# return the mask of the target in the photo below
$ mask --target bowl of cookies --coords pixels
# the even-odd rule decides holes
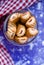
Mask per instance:
[[[7,40],[11,43],[15,45],[25,45],[33,41],[37,35],[38,33],[38,28],[36,19],[32,14],[32,13],[28,11],[25,11],[23,12],[20,11],[18,12],[13,13],[7,17],[4,23],[4,27],[3,28],[4,34]]]

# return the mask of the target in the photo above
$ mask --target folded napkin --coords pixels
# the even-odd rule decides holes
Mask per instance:
[[[0,44],[0,65],[14,65],[14,62],[11,57],[4,45],[1,43]]]
[[[9,13],[9,14],[16,11],[17,10],[24,9],[24,8],[32,5],[36,0],[0,0],[0,18],[1,16],[0,21],[0,31],[2,27],[2,22],[4,18],[4,16],[2,19],[2,15],[3,16]],[[4,48],[4,46],[0,41],[0,65],[15,65],[13,60],[7,50],[5,46]]]
[[[16,11],[17,10],[23,9],[28,6],[30,6],[37,0],[1,0],[0,3],[0,17],[8,13],[11,13]]]

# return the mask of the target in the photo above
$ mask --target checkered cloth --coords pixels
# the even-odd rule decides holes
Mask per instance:
[[[28,6],[30,6],[37,0],[0,0],[0,17],[1,17],[9,13],[9,14],[16,11],[17,10],[23,9]],[[4,45],[0,43],[0,65],[15,65],[13,60],[7,50],[4,46]],[[1,20],[2,22],[4,17],[0,19],[0,31],[2,27],[1,23],[2,24]]]
[[[4,45],[1,43],[0,44],[0,65],[15,65],[14,62],[11,57]]]
[[[11,13],[16,11],[17,10],[23,9],[28,6],[30,6],[37,0],[0,0],[0,17],[8,13]]]

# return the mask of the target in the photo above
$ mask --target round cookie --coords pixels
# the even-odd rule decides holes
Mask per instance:
[[[9,39],[13,40],[15,35],[15,34],[16,33],[7,31],[6,34]]]
[[[13,13],[10,17],[9,22],[15,23],[18,22],[18,21],[20,17],[20,13]]]
[[[28,37],[24,36],[22,37],[15,37],[15,41],[20,44],[22,44],[26,43],[26,42],[28,39]]]
[[[15,24],[13,25],[12,24],[8,25],[8,26],[6,34],[7,35],[9,39],[13,39],[16,33],[16,25]]]
[[[26,12],[21,14],[21,21],[22,23],[26,23],[27,20],[31,17],[31,13],[28,11]]]
[[[36,23],[36,20],[34,16],[30,16],[32,17],[30,18],[29,19],[26,23],[26,27],[35,27]]]
[[[25,26],[21,24],[19,24],[17,28],[16,35],[19,36],[23,36],[25,34],[26,30]]]
[[[30,38],[37,35],[38,34],[38,30],[34,28],[28,28],[26,32],[26,36]]]

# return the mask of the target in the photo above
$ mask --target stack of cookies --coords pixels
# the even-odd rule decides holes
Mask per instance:
[[[13,13],[10,17],[8,23],[6,34],[8,38],[17,42],[20,44],[22,44],[26,43],[29,38],[33,38],[32,37],[37,35],[38,34],[38,30],[34,27],[36,27],[36,20],[34,16],[28,11],[27,12],[21,13]]]

